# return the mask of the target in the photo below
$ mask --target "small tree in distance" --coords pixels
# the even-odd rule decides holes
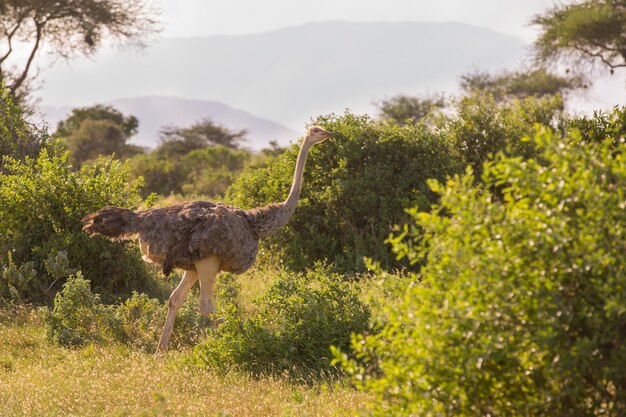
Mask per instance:
[[[80,166],[87,161],[96,159],[101,155],[110,155],[114,154],[119,158],[125,159],[143,151],[140,147],[128,143],[129,139],[138,131],[138,119],[134,116],[126,116],[112,106],[96,105],[95,106],[73,109],[70,116],[59,123],[55,135],[61,139],[69,151],[74,162]]]
[[[235,175],[242,169],[244,164],[250,157],[250,153],[239,148],[239,143],[244,140],[246,130],[233,131],[208,119],[203,119],[188,127],[167,126],[161,132],[161,143],[153,152],[143,155],[138,155],[130,161],[131,169],[135,177],[143,177],[144,183],[142,193],[146,196],[153,192],[162,195],[177,194],[181,193],[215,197],[221,195],[232,182]]]
[[[586,87],[586,86],[580,77],[565,77],[554,74],[542,68],[525,71],[504,72],[497,74],[492,74],[482,71],[462,75],[460,85],[463,91],[467,93],[479,92],[486,93],[493,95],[496,100],[500,101],[512,98],[540,97],[559,94],[565,95],[573,90]]]
[[[400,95],[391,98],[378,103],[379,115],[380,119],[391,121],[396,123],[400,126],[407,124],[416,124],[424,118],[428,113],[434,109],[442,109],[445,105],[445,100],[443,95],[430,95],[419,97]]]
[[[117,124],[125,135],[129,137],[135,135],[139,126],[138,119],[134,116],[126,116],[118,110],[111,106],[98,105],[93,106],[73,109],[71,115],[66,119],[59,122],[56,133],[57,136],[68,136],[78,130],[82,122],[86,120],[108,120]]]
[[[220,125],[207,118],[205,118],[195,123],[188,127],[166,126],[161,131],[161,145],[157,148],[156,152],[162,155],[175,156],[183,156],[194,150],[205,148],[210,146],[221,145],[229,148],[238,149],[240,142],[244,141],[247,133],[245,129],[234,131],[226,127]]]

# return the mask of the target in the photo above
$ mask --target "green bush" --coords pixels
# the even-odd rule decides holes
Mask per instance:
[[[33,158],[37,156],[40,150],[48,145],[49,139],[48,135],[44,132],[37,129],[25,120],[21,109],[18,105],[14,103],[9,92],[2,86],[0,86],[0,173],[5,171],[6,158],[9,157],[21,160],[27,157]]]
[[[99,296],[91,291],[89,280],[84,279],[79,272],[75,277],[70,277],[64,285],[62,290],[55,296],[53,310],[44,309],[44,320],[47,326],[47,338],[52,342],[71,347],[80,346],[90,342],[101,342],[117,340],[123,337],[120,321],[116,318],[112,307],[103,305]]]
[[[155,153],[141,154],[130,159],[131,170],[133,178],[137,179],[141,177],[144,185],[141,191],[143,198],[153,193],[165,196],[172,194],[177,194],[182,192],[182,185],[186,179],[189,173],[188,167],[173,159],[165,159],[159,158]]]
[[[134,347],[149,351],[155,351],[167,315],[167,303],[162,302],[155,298],[150,298],[147,294],[134,292],[132,296],[121,304],[115,307],[115,315],[122,323],[125,334],[124,340]],[[190,295],[177,313],[174,328],[170,341],[170,347],[177,348],[196,345],[205,335],[210,322],[199,314],[198,296]]]
[[[154,193],[165,196],[172,194],[178,194],[213,197],[223,195],[225,191],[233,181],[234,177],[243,169],[244,165],[250,158],[250,152],[218,145],[193,150],[183,155],[172,153],[160,152],[161,147],[149,154],[136,156],[130,160],[132,175],[136,178],[142,177],[145,184],[141,191],[144,197]]]
[[[89,280],[84,279],[79,272],[75,277],[70,277],[65,283],[61,292],[57,293],[52,309],[43,309],[48,339],[55,343],[71,347],[81,346],[87,343],[125,343],[139,349],[150,351],[155,351],[166,317],[167,304],[145,294],[134,292],[131,297],[119,304],[106,305],[102,303],[100,296],[92,292]],[[171,340],[171,347],[190,346],[197,343],[206,334],[207,322],[199,313],[197,298],[192,296],[179,310],[176,318],[175,327]]]
[[[133,289],[148,288],[153,277],[139,256],[139,252],[134,245],[114,243],[102,238],[90,238],[82,232],[81,217],[108,204],[136,208],[139,202],[136,186],[128,186],[128,168],[111,158],[104,158],[92,165],[84,167],[79,171],[73,170],[67,159],[67,154],[51,155],[44,149],[36,159],[27,158],[22,161],[10,158],[5,159],[7,172],[0,174],[0,264],[9,265],[9,252],[12,261],[19,266],[31,262],[38,274],[20,296],[28,301],[49,299],[61,285],[67,276],[46,268],[46,263],[63,252],[67,258],[67,268],[81,271],[90,278],[96,287],[110,293],[129,292]]]
[[[300,376],[337,371],[330,363],[330,346],[348,347],[351,333],[364,331],[368,327],[369,309],[359,299],[356,291],[338,275],[331,275],[322,267],[320,271],[310,271],[305,274],[282,273],[267,293],[253,301],[252,311],[245,314],[233,303],[235,290],[232,285],[222,285],[222,293],[218,297],[224,305],[220,306],[219,313],[224,316],[224,322],[211,333],[205,342],[195,348],[192,361],[201,366],[223,371],[236,367],[257,375],[266,373],[279,374],[286,372]]]
[[[573,118],[567,122],[567,127],[571,130],[578,130],[584,142],[590,142],[599,143],[604,141],[608,138],[612,138],[612,145],[617,146],[622,138],[626,137],[626,107],[616,107],[610,112],[595,111],[592,116],[581,116]]]
[[[33,262],[27,262],[17,267],[9,251],[7,265],[3,267],[0,277],[0,307],[12,306],[18,304],[22,301],[22,294],[26,294],[33,291],[32,287],[40,284],[37,278],[37,272],[34,266]]]
[[[431,178],[443,179],[458,169],[446,143],[435,134],[427,133],[421,125],[399,126],[395,124],[374,121],[366,116],[348,115],[323,117],[315,122],[339,133],[337,138],[314,147],[307,161],[303,189],[297,210],[287,226],[272,237],[262,242],[261,257],[276,263],[280,262],[291,269],[304,270],[317,261],[329,260],[339,272],[364,270],[363,256],[369,256],[387,267],[398,266],[385,241],[394,225],[404,223],[407,218],[404,209],[417,206],[426,211],[438,198],[427,188],[426,179]],[[268,160],[267,166],[248,170],[241,174],[226,194],[226,201],[243,208],[251,208],[285,200],[289,191],[299,147],[294,145],[285,152]]]
[[[189,167],[190,172],[185,181],[181,186],[181,190],[184,195],[193,195],[222,196],[226,190],[232,183],[237,174],[243,169],[244,165],[250,158],[250,153],[246,151],[234,149],[223,146],[215,146],[193,151],[183,157],[181,163]]]
[[[498,102],[492,95],[476,93],[461,98],[455,105],[452,113],[441,115],[434,120],[429,121],[429,126],[450,141],[457,157],[466,165],[470,165],[476,174],[476,178],[480,178],[483,163],[498,152],[506,151],[508,155],[530,157],[535,154],[535,147],[532,142],[519,140],[524,136],[533,134],[536,123],[559,129],[562,123],[563,99],[559,96],[546,96],[541,98],[529,97],[522,99],[515,98],[504,102]]]
[[[361,361],[340,360],[380,402],[373,406],[373,415],[472,416],[623,416],[626,412],[626,234],[626,146],[623,141],[614,149],[610,139],[600,144],[583,145],[578,136],[564,140],[555,137],[547,130],[540,130],[534,140],[541,152],[539,159],[500,156],[484,166],[484,188],[477,187],[472,173],[449,180],[445,186],[432,182],[433,188],[442,195],[441,205],[431,214],[411,210],[415,222],[396,248],[400,254],[414,257],[426,256],[428,262],[414,279],[424,284],[409,286],[402,303],[388,306],[389,319],[378,334],[354,338],[352,346]],[[503,194],[496,197],[489,190],[497,187]]]

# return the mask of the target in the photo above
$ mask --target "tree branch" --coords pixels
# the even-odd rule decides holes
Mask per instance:
[[[20,28],[22,21],[20,20],[17,24],[7,35],[8,51],[1,57],[0,58],[0,65],[9,57],[13,50],[12,43],[12,41],[13,37],[19,28]]]
[[[582,53],[592,57],[600,59],[603,63],[613,69],[621,67],[626,67],[626,62],[621,64],[617,64],[613,63],[606,58],[604,56],[601,52],[592,52],[584,48],[579,46],[576,46],[572,48]]]
[[[32,49],[28,59],[25,67],[21,75],[14,81],[10,87],[10,91],[13,96],[16,96],[17,91],[25,81],[37,51],[40,45],[42,37],[43,27],[39,22],[35,21],[36,31],[36,36],[35,43]]]

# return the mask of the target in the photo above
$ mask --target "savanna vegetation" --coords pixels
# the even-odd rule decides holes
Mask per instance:
[[[255,268],[240,276],[221,274],[216,285],[219,326],[200,316],[194,291],[179,312],[169,354],[152,357],[167,312],[167,297],[181,276],[161,278],[159,271],[143,262],[136,244],[87,237],[81,230],[81,217],[109,203],[136,209],[187,199],[209,198],[249,208],[286,198],[299,146],[276,146],[255,154],[245,148],[245,131],[234,131],[205,118],[188,127],[164,127],[159,146],[150,151],[131,145],[138,119],[102,105],[77,109],[50,134],[30,125],[10,88],[0,92],[0,416],[85,415],[153,416],[172,415],[257,416],[277,415],[468,416],[621,416],[626,414],[626,230],[626,107],[579,117],[565,111],[567,97],[586,83],[582,74],[561,76],[542,68],[494,74],[477,72],[461,77],[462,95],[399,96],[380,102],[378,115],[336,114],[316,116],[313,122],[335,132],[335,138],[313,149],[308,159],[301,199],[289,225],[263,243]],[[540,57],[554,59],[540,48],[578,48],[586,38],[609,51],[605,58],[618,69],[620,33],[606,30],[599,39],[597,22],[621,22],[619,2],[588,1],[556,8],[536,18],[543,31],[536,47]],[[589,18],[584,40],[577,30]]]

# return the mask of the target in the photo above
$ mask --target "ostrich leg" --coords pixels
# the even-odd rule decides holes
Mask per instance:
[[[215,278],[219,271],[220,260],[216,257],[209,257],[193,263],[196,267],[200,283],[200,313],[204,316],[209,318],[216,312],[213,300],[213,289]]]
[[[166,351],[168,346],[169,340],[173,329],[175,317],[178,309],[181,307],[191,288],[198,279],[198,272],[186,270],[181,281],[169,298],[168,311],[167,317],[157,349],[157,354]]]

